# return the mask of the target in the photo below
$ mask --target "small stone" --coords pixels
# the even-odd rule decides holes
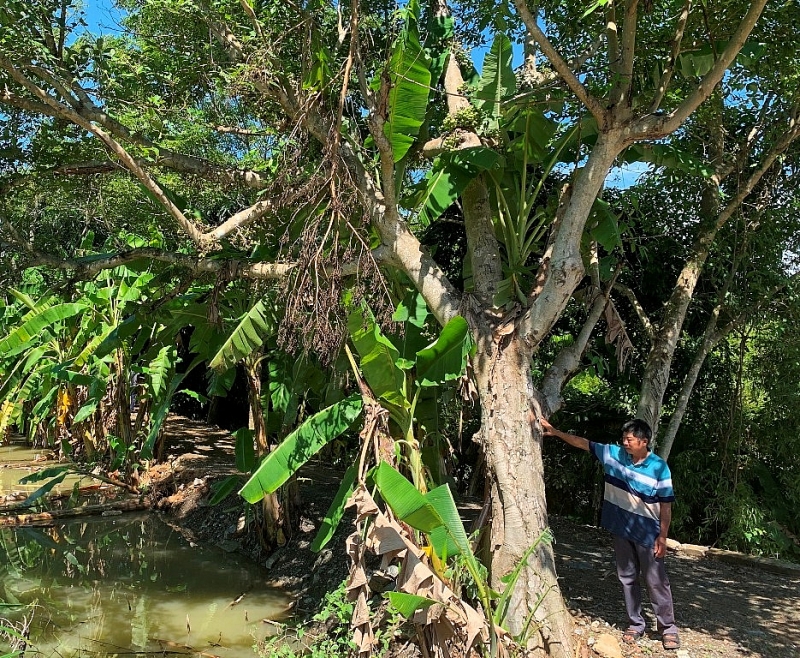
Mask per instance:
[[[705,546],[689,544],[681,544],[681,552],[688,556],[699,557],[705,557],[709,550],[709,548]]]
[[[684,649],[679,649],[676,653],[676,658],[690,658],[690,654],[688,650]]]
[[[591,628],[593,631],[597,631],[600,627],[600,622],[596,620],[591,622]]]
[[[602,633],[597,639],[597,640],[592,647],[593,651],[603,658],[623,658],[623,656],[619,643],[615,637],[607,633]]]

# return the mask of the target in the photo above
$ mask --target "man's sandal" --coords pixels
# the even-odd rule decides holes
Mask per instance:
[[[680,648],[680,643],[679,636],[674,633],[667,633],[662,636],[662,645],[664,649],[669,650],[676,650]]]
[[[622,638],[624,643],[630,645],[636,644],[637,640],[638,640],[644,636],[644,631],[639,631],[635,629],[628,629],[624,631]]]

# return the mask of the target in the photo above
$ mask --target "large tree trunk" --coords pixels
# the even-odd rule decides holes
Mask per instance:
[[[664,310],[663,320],[657,328],[646,364],[636,416],[647,421],[653,430],[653,436],[657,435],[665,393],[669,383],[671,366],[684,323],[694,292],[719,229],[719,182],[715,176],[707,182],[701,198],[700,216],[701,227]],[[722,167],[725,150],[725,135],[722,122],[722,98],[718,93],[713,96],[715,102],[714,111],[709,119],[708,128],[711,134],[710,147],[712,151],[711,161],[716,170]]]
[[[535,394],[530,373],[530,351],[516,334],[505,337],[498,345],[489,331],[480,336],[475,366],[475,374],[481,400],[482,422],[478,438],[484,449],[491,482],[492,512],[490,539],[492,586],[502,590],[501,578],[513,570],[527,549],[534,544],[548,526],[540,435],[534,436],[529,416]],[[572,658],[574,637],[572,620],[557,585],[553,547],[544,543],[530,556],[512,595],[508,615],[509,628],[513,634],[525,634],[529,648],[540,654],[558,658]],[[533,402],[535,413],[539,413],[538,402]]]

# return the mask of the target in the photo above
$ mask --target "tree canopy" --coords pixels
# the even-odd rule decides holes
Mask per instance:
[[[69,0],[8,1],[0,10],[0,257],[8,326],[47,329],[40,342],[21,332],[7,349],[59,350],[45,376],[63,383],[90,356],[75,335],[99,348],[112,332],[121,341],[96,353],[96,379],[113,378],[123,451],[135,444],[124,404],[131,374],[145,373],[155,394],[145,448],[155,449],[159,423],[182,379],[170,340],[190,326],[192,367],[209,362],[219,382],[240,363],[250,379],[250,412],[288,411],[275,397],[262,403],[263,362],[281,350],[311,355],[320,369],[342,359],[342,344],[372,322],[361,305],[373,307],[380,328],[425,306],[442,328],[463,317],[470,339],[468,399],[477,400],[489,516],[486,544],[492,587],[514,572],[517,585],[506,600],[508,628],[536,650],[571,657],[573,637],[556,579],[552,549],[539,539],[547,525],[539,419],[563,409],[565,386],[575,375],[602,361],[642,375],[633,408],[656,428],[667,409],[671,416],[662,452],[669,453],[701,365],[713,348],[760,313],[787,300],[794,281],[797,230],[795,188],[799,105],[796,38],[800,14],[794,3],[720,1],[649,3],[603,0],[593,3],[414,0],[395,6],[361,0],[344,3],[213,0],[119,0],[120,29],[97,36],[86,30],[81,7]],[[408,389],[406,402],[388,401],[396,445],[408,447],[415,486],[424,491],[410,412],[418,399]],[[16,391],[4,421],[29,413],[20,381],[4,374],[4,392]],[[616,190],[606,185],[611,171],[632,164],[645,173],[638,183]],[[404,382],[423,352],[396,353],[376,338],[398,365],[397,382]],[[108,311],[101,321],[75,325],[84,298]],[[106,388],[84,385],[71,414],[102,398]],[[34,364],[9,353],[4,364],[27,377]],[[34,300],[22,290],[31,283],[65,297]],[[599,358],[595,337],[603,333],[616,350]],[[270,450],[257,421],[253,429],[262,454]],[[685,395],[669,383],[680,367]],[[438,334],[420,321],[420,335]],[[412,288],[420,301],[407,305]]]

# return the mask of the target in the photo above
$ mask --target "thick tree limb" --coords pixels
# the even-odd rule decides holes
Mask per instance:
[[[503,278],[502,260],[493,220],[493,216],[485,177],[481,173],[468,184],[462,195],[462,203],[468,247],[473,268],[475,294],[486,310],[492,308],[499,285]],[[464,81],[455,55],[451,54],[448,58],[444,79],[449,114],[454,115],[469,105],[469,101],[459,93]],[[465,130],[459,145],[463,148],[481,145],[481,140],[475,132]]]
[[[663,137],[677,130],[683,123],[709,96],[722,79],[725,72],[739,53],[759,18],[767,0],[753,0],[746,14],[733,34],[721,56],[717,59],[710,71],[706,74],[689,95],[680,105],[667,115],[661,116],[650,114],[638,120],[633,129],[636,139],[653,139]]]
[[[671,80],[680,51],[682,41],[686,26],[691,10],[692,0],[685,0],[684,6],[679,16],[676,27],[676,32],[672,44],[670,55],[663,72],[657,84],[655,93],[649,109],[650,114],[656,112],[660,106]]]
[[[590,93],[580,81],[567,63],[561,56],[538,25],[536,17],[530,11],[525,0],[514,0],[514,4],[529,33],[536,41],[544,54],[548,59],[553,67],[571,90],[595,118],[599,126],[605,126],[608,119],[608,113],[599,100]]]
[[[131,511],[147,509],[150,505],[139,499],[127,499],[104,504],[90,505],[47,512],[24,514],[9,516],[0,516],[0,527],[23,526],[43,526],[52,525],[61,519],[92,515],[99,515],[105,512],[114,511]]]
[[[637,25],[638,25],[638,0],[626,0],[619,64],[616,68],[616,78],[610,96],[611,103],[620,108],[625,108],[626,115],[630,108],[630,95],[633,79],[634,61]]]
[[[27,266],[45,265],[55,268],[75,271],[78,278],[93,278],[101,271],[143,260],[160,262],[180,267],[196,275],[225,273],[230,277],[265,280],[278,280],[283,278],[291,271],[297,267],[297,263],[255,263],[234,259],[217,259],[165,251],[152,248],[139,248],[123,252],[81,259],[61,258],[38,251],[32,251]]]
[[[584,267],[580,247],[584,227],[593,203],[605,180],[607,174],[626,139],[620,130],[609,131],[600,134],[585,166],[577,171],[572,187],[572,193],[566,202],[562,217],[555,225],[555,236],[545,272],[537,288],[537,293],[520,324],[520,333],[530,345],[538,345],[549,332],[562,313],[573,292],[577,287],[584,275]]]

